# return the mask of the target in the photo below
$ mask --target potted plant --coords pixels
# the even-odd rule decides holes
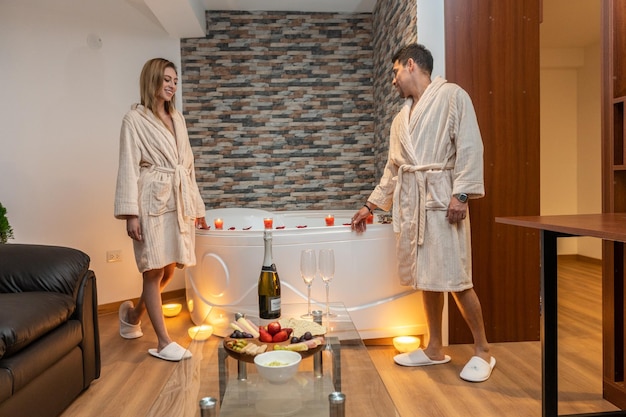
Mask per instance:
[[[13,231],[6,216],[6,209],[0,202],[0,244],[5,244],[8,240],[13,238]]]

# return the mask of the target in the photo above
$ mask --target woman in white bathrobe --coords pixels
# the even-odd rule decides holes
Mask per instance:
[[[195,227],[207,228],[204,218],[205,208],[195,180],[194,161],[184,118],[175,108],[174,99],[177,88],[178,77],[175,65],[168,60],[157,58],[149,61],[144,65],[140,78],[141,104],[134,104],[123,119],[120,136],[119,166],[115,199],[115,217],[126,220],[127,234],[132,239],[138,269],[143,275],[143,288],[141,296],[136,306],[130,301],[124,302],[119,308],[120,336],[131,339],[143,336],[140,318],[147,311],[158,339],[158,348],[149,349],[150,354],[161,359],[176,361],[190,357],[190,353],[171,339],[166,328],[161,305],[161,292],[172,279],[176,267],[195,265],[194,239]]]
[[[431,81],[433,59],[429,51],[421,45],[411,44],[398,51],[392,60],[394,73],[393,84],[406,101],[391,125],[389,155],[383,176],[363,207],[352,217],[352,228],[359,232],[365,231],[366,218],[377,206],[387,211],[393,206],[393,226],[397,236],[397,253],[400,278],[403,284],[422,290],[425,310],[429,328],[429,338],[427,348],[397,355],[394,359],[396,363],[406,366],[423,366],[447,363],[451,358],[444,354],[442,343],[442,315],[445,291],[451,293],[472,332],[474,339],[474,355],[460,373],[462,379],[473,382],[482,382],[489,378],[496,362],[491,354],[485,331],[481,306],[472,284],[470,228],[467,200],[484,196],[483,163],[483,145],[473,106],[468,94],[458,86],[438,77]]]

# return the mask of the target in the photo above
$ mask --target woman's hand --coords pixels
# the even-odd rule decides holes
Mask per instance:
[[[206,224],[205,217],[195,218],[195,227],[198,229],[209,229],[209,226]]]
[[[142,237],[141,228],[138,216],[129,216],[126,220],[126,225],[128,236],[132,239],[138,241],[142,241]]]

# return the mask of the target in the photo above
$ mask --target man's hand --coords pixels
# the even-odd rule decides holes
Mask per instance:
[[[459,201],[456,197],[453,196],[450,201],[446,216],[450,224],[455,224],[460,222],[464,220],[466,216],[467,212],[468,202],[463,203]]]
[[[357,232],[364,232],[366,229],[366,225],[367,219],[370,215],[370,211],[366,207],[362,207],[351,219],[351,229]]]

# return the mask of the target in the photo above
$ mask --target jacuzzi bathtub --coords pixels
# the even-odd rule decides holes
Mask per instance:
[[[399,284],[396,269],[395,239],[391,224],[370,224],[365,233],[357,234],[347,226],[354,211],[336,210],[331,212],[313,211],[272,212],[261,210],[240,208],[208,210],[205,218],[212,229],[196,231],[196,266],[187,269],[185,274],[187,301],[193,322],[200,325],[210,312],[209,322],[213,324],[217,335],[224,336],[230,333],[227,320],[219,314],[220,308],[241,305],[258,305],[257,282],[263,259],[263,218],[272,216],[275,229],[273,233],[273,257],[281,281],[282,303],[306,303],[307,291],[299,271],[300,250],[308,249],[334,248],[336,263],[335,274],[330,286],[330,300],[344,303],[362,339],[382,338],[408,334],[424,335],[427,328],[420,292]],[[325,286],[318,276],[312,284],[312,309],[325,309]],[[334,214],[335,226],[325,226],[326,214]],[[223,218],[223,230],[215,230],[214,218]]]

